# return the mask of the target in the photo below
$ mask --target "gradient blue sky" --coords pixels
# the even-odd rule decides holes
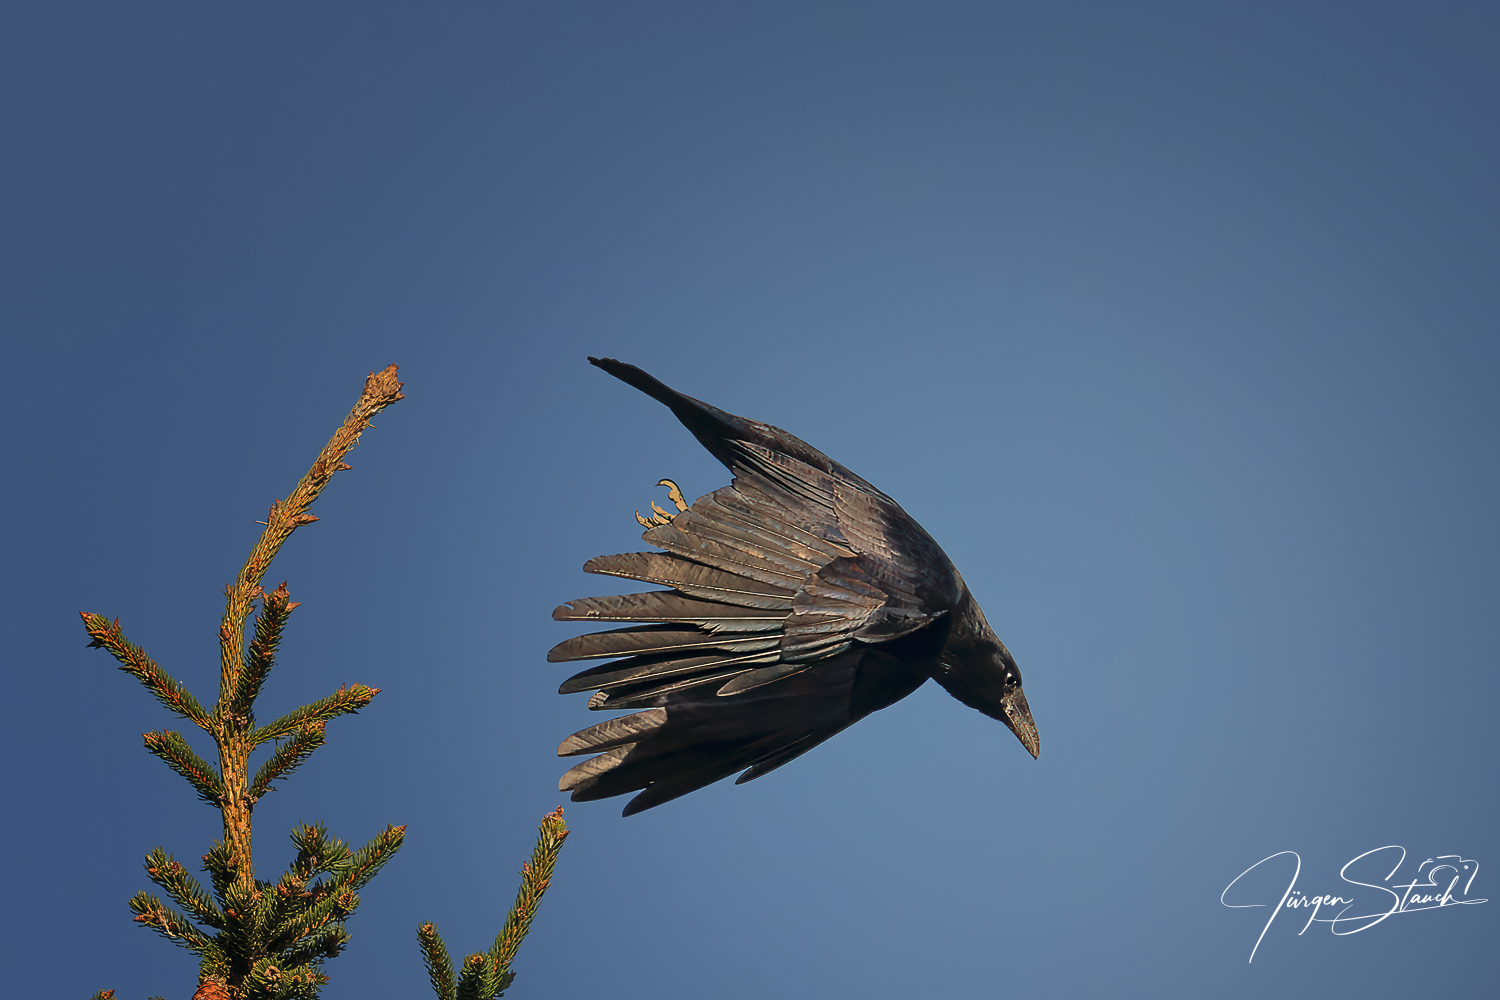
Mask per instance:
[[[554,690],[569,671],[544,653],[572,631],[548,618],[559,601],[619,589],[578,571],[589,556],[641,547],[632,516],[671,475],[694,497],[728,480],[662,407],[585,365],[585,354],[620,357],[715,405],[788,428],[894,495],[943,543],[1023,668],[1044,751],[1034,763],[1006,730],[929,686],[761,782],[720,785],[625,821],[618,800],[568,807],[573,836],[518,968],[514,997],[838,997],[1480,995],[1495,990],[1498,903],[1405,915],[1348,938],[1281,920],[1246,964],[1267,910],[1226,910],[1218,895],[1246,865],[1283,849],[1301,852],[1306,893],[1335,892],[1342,863],[1383,844],[1480,861],[1474,896],[1488,896],[1500,867],[1496,798],[1497,319],[1500,315],[1500,17],[1494,4],[1429,4],[86,4],[17,2],[0,9],[0,314],[8,347],[7,797],[8,989],[34,996],[188,996],[194,962],[128,920],[142,854],[158,844],[191,862],[217,834],[216,816],[140,746],[140,733],[174,723],[82,636],[79,609],[107,614],[203,697],[212,697],[222,587],[244,559],[269,501],[288,492],[375,367],[399,363],[409,398],[385,414],[271,572],[301,602],[260,708],[265,718],[355,680],[385,691],[257,811],[257,863],[280,872],[292,823],[314,819],[361,843],[387,822],[408,823],[408,846],[365,892],[326,998],[426,994],[413,927],[434,919],[456,953],[489,946],[561,769],[556,742],[599,717]]]

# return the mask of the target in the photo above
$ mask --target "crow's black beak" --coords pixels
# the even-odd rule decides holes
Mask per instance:
[[[1034,758],[1039,758],[1039,735],[1022,688],[1018,685],[1002,696],[1001,702],[1005,716],[1002,721],[1008,726]]]

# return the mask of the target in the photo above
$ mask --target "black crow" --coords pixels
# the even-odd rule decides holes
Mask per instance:
[[[578,802],[640,791],[623,810],[628,816],[742,771],[738,784],[778,768],[869,714],[893,704],[932,678],[963,703],[1005,723],[1035,758],[1040,744],[1016,665],[941,547],[893,499],[791,434],[772,426],[732,415],[671,389],[634,365],[589,357],[591,363],[663,403],[736,478],[688,507],[675,484],[663,479],[678,512],[641,517],[645,541],[666,551],[601,556],[586,563],[583,570],[663,585],[673,589],[576,600],[556,608],[554,620],[634,622],[630,627],[571,638],[549,652],[549,662],[621,657],[567,679],[559,693],[593,691],[591,709],[646,709],[587,728],[561,742],[559,756],[598,754],[567,771],[558,785]]]

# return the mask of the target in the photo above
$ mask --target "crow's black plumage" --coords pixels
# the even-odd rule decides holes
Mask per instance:
[[[1016,666],[942,549],[893,499],[784,430],[729,414],[675,391],[638,368],[609,358],[589,362],[662,402],[736,478],[688,507],[670,481],[679,513],[644,518],[644,540],[666,551],[600,556],[584,565],[587,570],[672,587],[640,594],[579,599],[556,608],[555,620],[630,622],[630,627],[567,639],[548,654],[552,662],[620,657],[569,678],[560,693],[595,691],[588,704],[593,709],[645,709],[578,732],[560,744],[559,756],[597,754],[565,773],[558,786],[577,802],[639,791],[623,811],[629,816],[743,770],[741,783],[781,766],[876,710],[890,706],[932,677],[960,701],[1005,723],[1035,758],[1040,744]]]

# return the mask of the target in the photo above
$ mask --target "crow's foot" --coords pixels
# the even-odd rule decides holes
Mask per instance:
[[[665,511],[654,502],[651,505],[654,515],[642,516],[637,510],[635,514],[636,519],[643,527],[650,528],[670,523],[676,515]],[[661,479],[657,485],[668,487],[668,496],[677,508],[677,514],[687,510],[688,506],[680,489],[676,483],[669,479]]]

